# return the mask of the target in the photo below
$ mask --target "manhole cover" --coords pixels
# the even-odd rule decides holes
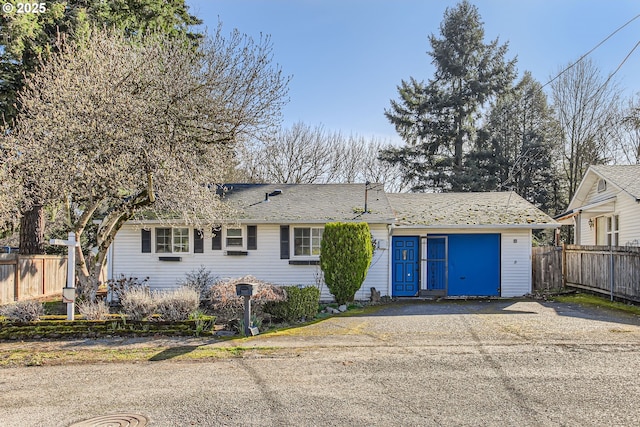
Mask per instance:
[[[122,413],[120,414],[115,414],[97,417],[71,425],[70,427],[115,427],[119,426],[124,427],[142,427],[147,426],[148,420],[145,416],[137,414]]]

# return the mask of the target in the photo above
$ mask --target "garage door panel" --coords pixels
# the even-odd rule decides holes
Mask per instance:
[[[500,234],[465,234],[455,235],[448,235],[449,241],[449,278],[448,295],[455,296],[498,296],[500,292]]]

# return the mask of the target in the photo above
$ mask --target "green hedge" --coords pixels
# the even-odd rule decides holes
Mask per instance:
[[[284,286],[287,297],[286,301],[272,301],[265,303],[263,311],[269,314],[276,319],[287,322],[293,322],[301,319],[312,320],[317,314],[319,305],[320,293],[319,288],[312,286],[302,288],[295,286]]]
[[[179,336],[198,336],[212,333],[215,322],[215,316],[204,316],[200,319],[175,322],[153,321],[135,321],[118,318],[100,321],[77,320],[73,321],[53,320],[44,320],[29,323],[5,322],[0,322],[0,340],[14,340],[52,338],[94,338],[108,336],[151,336],[156,335]]]

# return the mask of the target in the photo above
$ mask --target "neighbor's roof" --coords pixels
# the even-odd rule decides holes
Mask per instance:
[[[543,228],[560,226],[552,218],[514,192],[484,192],[480,193],[430,193],[386,194],[395,212],[398,226],[419,226],[440,227],[470,225],[468,226],[524,226],[532,228]]]
[[[226,184],[222,200],[227,201],[239,211],[239,220],[272,223],[318,222],[337,221],[366,221],[370,223],[392,223],[393,213],[381,185],[371,183],[367,196],[367,206],[368,214],[363,215],[365,199],[365,184]],[[282,194],[274,195],[275,190],[280,190]],[[274,194],[269,196],[267,202],[265,194]]]
[[[556,218],[566,219],[574,215],[586,205],[603,201],[603,198],[611,198],[616,197],[610,192],[597,193],[593,196],[591,196],[593,188],[601,178],[615,187],[619,188],[622,192],[636,201],[640,201],[640,165],[591,165],[583,177],[574,195],[567,208],[567,212],[560,214]]]
[[[605,179],[628,193],[637,200],[640,200],[640,165],[596,165],[589,167],[595,172]]]

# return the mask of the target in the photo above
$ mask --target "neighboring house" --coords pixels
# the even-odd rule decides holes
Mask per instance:
[[[555,217],[561,224],[574,226],[574,244],[582,245],[640,246],[640,165],[600,165],[589,167],[568,207],[567,212]]]
[[[185,278],[185,274],[203,265],[220,278],[252,275],[262,280],[283,285],[312,285],[321,283],[319,264],[320,245],[324,224],[336,221],[367,221],[377,245],[366,280],[356,295],[357,300],[369,299],[371,286],[388,296],[521,296],[531,291],[531,234],[533,229],[558,227],[555,221],[514,193],[386,194],[381,185],[347,184],[230,184],[224,198],[239,211],[236,223],[219,224],[202,231],[183,226],[170,227],[150,220],[141,224],[127,223],[116,236],[109,261],[111,277],[128,276],[149,277],[151,286],[157,289],[171,288]],[[332,299],[326,286],[322,286],[322,300]]]

